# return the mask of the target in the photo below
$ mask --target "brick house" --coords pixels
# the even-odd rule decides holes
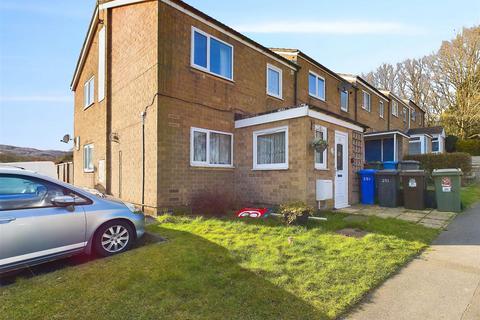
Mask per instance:
[[[203,191],[228,193],[241,205],[258,203],[276,204],[294,200],[302,200],[312,205],[340,208],[358,202],[358,184],[355,172],[362,168],[364,160],[364,138],[370,133],[408,130],[405,121],[392,119],[390,112],[393,101],[410,110],[416,106],[413,102],[405,102],[392,94],[382,92],[358,77],[340,76],[296,49],[268,49],[180,0],[114,0],[101,2],[95,9],[71,84],[75,95],[74,148],[75,184],[100,189],[131,202],[145,205],[147,211],[154,212],[167,208],[188,205],[192,196]],[[328,148],[320,153],[309,146],[314,137],[320,137],[328,142]],[[408,139],[401,136],[400,153],[408,149]]]

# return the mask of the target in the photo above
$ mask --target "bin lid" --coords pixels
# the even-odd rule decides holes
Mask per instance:
[[[373,169],[363,169],[358,171],[358,174],[363,175],[374,175],[377,170]]]
[[[426,174],[427,173],[423,170],[403,170],[400,172],[400,176],[425,176]]]
[[[459,176],[463,175],[461,169],[457,168],[451,168],[447,169],[434,169],[432,173],[432,176]]]
[[[385,161],[382,163],[387,164],[395,164],[395,165],[399,163],[396,161]]]
[[[415,160],[403,160],[399,162],[402,164],[420,164],[420,162]]]
[[[399,173],[399,171],[397,170],[389,169],[386,169],[382,170],[378,170],[376,173],[376,175],[380,176],[381,174],[382,176],[389,175],[387,176],[398,175]]]

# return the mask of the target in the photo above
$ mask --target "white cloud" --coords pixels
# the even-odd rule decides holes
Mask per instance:
[[[287,33],[310,34],[354,35],[423,35],[427,32],[421,28],[396,22],[352,21],[296,21],[292,22],[270,22],[252,23],[243,25],[239,25],[234,28],[240,32],[253,33]]]
[[[63,103],[69,103],[73,102],[73,96],[0,96],[0,102],[42,102]]]

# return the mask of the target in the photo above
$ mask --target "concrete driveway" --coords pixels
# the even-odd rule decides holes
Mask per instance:
[[[429,250],[410,263],[397,274],[388,280],[380,287],[365,298],[366,299],[345,318],[354,320],[371,319],[384,319],[407,320],[421,319],[476,320],[480,319],[480,204],[477,203],[475,207],[456,217],[449,226],[447,230],[441,233]]]

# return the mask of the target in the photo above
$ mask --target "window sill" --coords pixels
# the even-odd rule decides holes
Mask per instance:
[[[366,111],[370,113],[371,113],[371,110],[369,110],[363,106],[361,108]]]
[[[282,171],[287,170],[289,169],[287,165],[286,167],[256,167],[252,168],[252,171]]]
[[[84,106],[83,110],[86,110],[94,105],[94,102],[90,103],[89,105],[85,106]]]
[[[94,173],[94,169],[84,169],[83,172],[86,173]]]
[[[285,100],[281,97],[283,96],[278,96],[271,94],[267,92],[267,96],[273,98],[277,99],[278,100],[283,101]]]
[[[323,102],[326,102],[325,98],[321,98],[320,96],[316,96],[309,93],[309,97],[310,97]]]
[[[340,108],[340,111],[348,114],[349,112],[347,108],[347,110]]]
[[[326,167],[321,167],[315,166],[314,169],[318,171],[331,171]]]
[[[230,83],[234,84],[236,82],[232,79],[230,79],[221,75],[216,74],[208,70],[204,69],[201,67],[191,64],[191,69],[194,71],[199,71],[203,73],[211,76],[220,80],[224,80]]]
[[[232,165],[218,165],[200,164],[196,164],[190,163],[190,167],[195,168],[212,169],[233,169],[236,168]]]

